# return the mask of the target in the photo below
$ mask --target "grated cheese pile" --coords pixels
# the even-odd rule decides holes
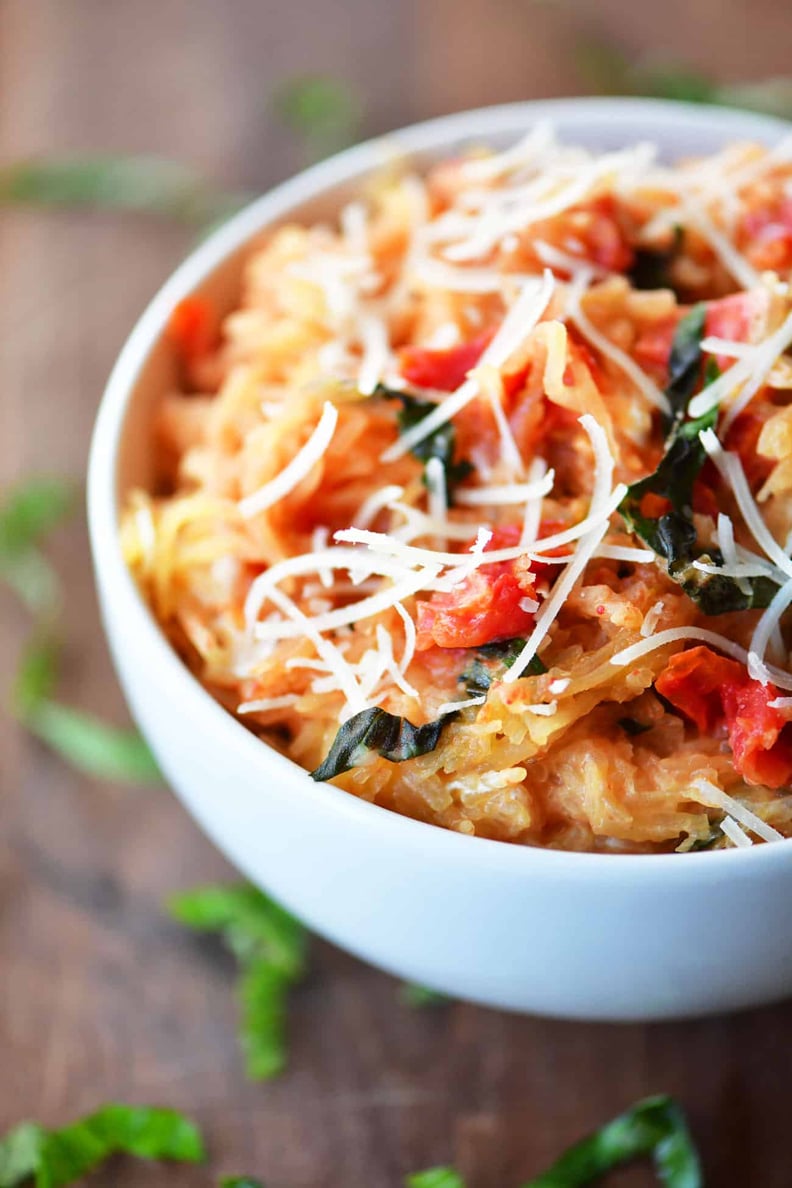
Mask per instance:
[[[126,558],[157,619],[198,679],[250,730],[312,772],[373,803],[462,833],[557,849],[641,852],[748,847],[792,836],[792,358],[792,151],[741,143],[705,160],[667,164],[645,143],[601,154],[561,143],[543,123],[502,153],[476,148],[417,177],[408,166],[370,181],[332,225],[281,225],[251,250],[233,312],[193,296],[175,309],[169,332],[181,385],[161,400],[153,431],[158,474],[153,490],[130,493],[121,527]]]

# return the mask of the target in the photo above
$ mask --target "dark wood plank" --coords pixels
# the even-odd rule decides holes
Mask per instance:
[[[212,946],[185,935],[162,915],[161,900],[174,888],[233,875],[165,790],[115,791],[71,773],[0,715],[0,1057],[0,1128],[29,1115],[57,1124],[109,1097],[167,1103],[187,1110],[206,1128],[213,1152],[211,1172],[117,1166],[95,1178],[97,1186],[208,1185],[222,1172],[254,1171],[282,1188],[393,1187],[407,1170],[453,1159],[477,1188],[506,1188],[544,1167],[563,1147],[643,1093],[672,1091],[687,1105],[714,1185],[786,1188],[789,1178],[785,1124],[790,1101],[784,1040],[792,1021],[789,1007],[682,1025],[603,1027],[519,1018],[458,1004],[420,1013],[401,1006],[394,981],[317,941],[311,978],[294,996],[291,1070],[275,1085],[247,1084],[235,1044],[230,962]],[[0,0],[0,157],[79,150],[156,152],[182,158],[232,187],[262,188],[297,167],[300,151],[269,114],[272,89],[295,74],[319,71],[351,80],[367,99],[367,132],[379,132],[409,120],[472,104],[580,89],[572,55],[574,41],[592,22],[587,5],[347,0],[287,6],[248,0],[136,0]],[[0,410],[0,483],[40,470],[81,475],[99,393],[115,353],[143,304],[190,243],[187,232],[141,220],[4,211],[0,223],[0,337],[4,352]],[[636,53],[650,44],[736,78],[744,70],[785,70],[790,17],[770,0],[640,6],[605,0],[596,17]],[[54,550],[67,587],[65,698],[123,719],[124,713],[98,626],[84,528],[79,520],[59,535]],[[26,630],[25,616],[1,595],[0,654],[7,679]],[[613,1180],[623,1185],[652,1183],[647,1168]],[[750,40],[738,34],[758,12]]]

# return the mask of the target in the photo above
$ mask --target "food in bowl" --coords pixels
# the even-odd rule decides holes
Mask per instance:
[[[174,309],[169,333],[183,370],[183,387],[163,400],[156,419],[157,489],[130,495],[121,527],[126,559],[160,624],[201,682],[254,732],[312,772],[371,802],[463,833],[560,849],[647,852],[742,846],[792,835],[792,692],[783,616],[792,599],[792,565],[786,545],[792,526],[792,364],[784,355],[792,340],[792,168],[788,146],[735,145],[710,158],[664,167],[646,144],[599,155],[557,143],[549,126],[539,124],[513,149],[444,161],[422,178],[394,166],[339,212],[337,225],[284,225],[251,248],[238,309],[222,318],[198,295]]]

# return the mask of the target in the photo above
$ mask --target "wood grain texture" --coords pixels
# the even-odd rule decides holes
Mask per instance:
[[[187,936],[160,911],[163,896],[190,883],[234,876],[165,790],[117,791],[71,773],[0,715],[0,1129],[30,1115],[56,1125],[108,1098],[158,1102],[185,1109],[205,1127],[213,1155],[212,1172],[116,1165],[92,1181],[107,1187],[210,1185],[220,1173],[257,1173],[273,1188],[395,1188],[408,1170],[451,1159],[469,1176],[472,1188],[510,1188],[540,1170],[566,1145],[644,1093],[676,1093],[689,1111],[715,1188],[787,1188],[791,1180],[787,1150],[789,1006],[684,1025],[604,1027],[513,1017],[460,1004],[419,1012],[400,1006],[395,982],[317,941],[310,980],[293,997],[291,1070],[272,1086],[246,1084],[235,1043],[230,964],[214,945]],[[786,5],[769,0],[631,5],[622,0],[572,4],[502,0],[294,0],[290,5],[239,0],[0,0],[0,159],[67,151],[147,151],[182,158],[232,188],[262,188],[298,167],[300,151],[271,117],[268,102],[279,81],[316,70],[351,80],[367,100],[366,132],[379,132],[416,118],[478,103],[580,90],[572,47],[581,30],[610,30],[635,55],[654,47],[730,78],[788,68],[791,19]],[[83,473],[91,424],[105,376],[135,316],[190,243],[185,231],[143,219],[4,211],[0,220],[0,484],[30,472]],[[53,542],[67,590],[65,698],[123,720],[124,713],[98,625],[83,523],[79,519]],[[27,626],[24,615],[0,593],[0,667],[5,688]],[[646,1168],[613,1179],[634,1186],[653,1182]]]

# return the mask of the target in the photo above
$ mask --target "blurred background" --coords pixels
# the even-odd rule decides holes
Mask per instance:
[[[0,815],[0,1132],[25,1116],[59,1123],[109,1097],[160,1101],[183,1108],[203,1124],[213,1145],[212,1171],[118,1169],[94,1181],[113,1186],[215,1184],[218,1170],[248,1170],[283,1188],[396,1185],[409,1169],[454,1160],[476,1188],[508,1188],[540,1170],[567,1144],[646,1092],[673,1091],[689,1111],[715,1185],[787,1188],[786,1119],[790,1104],[783,1044],[792,1018],[786,1007],[708,1022],[652,1027],[591,1027],[513,1018],[457,1004],[409,1012],[391,980],[318,943],[310,976],[291,1005],[291,1071],[267,1087],[246,1082],[235,1044],[231,962],[181,931],[161,910],[162,898],[181,886],[234,876],[162,787],[120,787],[72,735],[58,746],[78,767],[31,737],[47,733],[10,692],[24,646],[35,626],[36,598],[11,564],[14,523],[0,511],[0,573],[31,605],[0,589]],[[598,0],[102,0],[0,0],[0,495],[43,475],[82,484],[91,427],[106,375],[135,318],[174,266],[215,218],[307,163],[355,140],[442,113],[510,100],[590,93],[656,94],[792,114],[792,13],[784,0]],[[124,726],[125,717],[98,624],[79,492],[72,513],[45,544],[52,574],[58,577],[59,702]],[[652,1172],[638,1168],[612,1182],[649,1185]]]

